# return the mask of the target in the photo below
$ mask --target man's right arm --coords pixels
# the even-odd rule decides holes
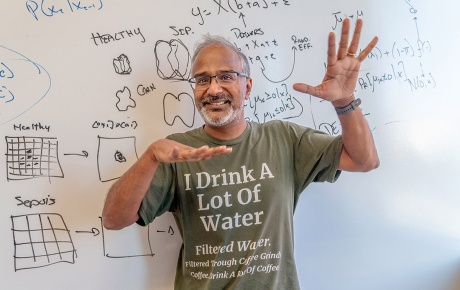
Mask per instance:
[[[158,167],[161,162],[169,163],[208,160],[214,156],[230,154],[232,149],[224,146],[210,148],[206,146],[195,148],[167,139],[160,139],[150,145],[146,151],[141,156],[112,186],[109,191],[106,198],[102,214],[103,227],[115,230],[124,228],[136,222],[139,218],[138,211],[145,194]]]
[[[108,193],[105,202],[102,215],[103,226],[108,229],[115,230],[121,229],[134,223],[139,219],[138,210],[151,181],[160,163],[152,158],[150,152],[150,147],[136,162],[131,168],[127,171],[113,184]]]

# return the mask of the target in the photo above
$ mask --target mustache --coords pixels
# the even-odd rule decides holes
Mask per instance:
[[[201,99],[201,104],[212,103],[210,102],[219,101],[230,101],[230,103],[233,99],[230,95],[226,94],[217,94],[219,95],[212,96],[208,96]]]

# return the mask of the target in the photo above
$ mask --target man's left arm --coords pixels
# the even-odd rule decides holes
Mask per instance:
[[[356,104],[354,93],[356,86],[361,63],[365,60],[370,52],[377,45],[378,38],[376,37],[357,55],[362,26],[362,19],[357,20],[350,45],[348,42],[350,33],[350,19],[344,19],[342,27],[341,36],[338,48],[336,51],[335,35],[331,32],[328,37],[327,68],[324,78],[321,84],[314,86],[302,83],[297,83],[293,86],[295,90],[309,94],[331,102],[336,109],[341,123],[342,129],[343,147],[339,164],[339,169],[347,171],[369,171],[379,166],[379,160],[377,152],[371,132],[362,112]]]
[[[360,108],[356,107],[357,108],[350,108],[348,112],[338,115],[342,128],[342,134],[343,146],[338,168],[345,171],[360,172],[364,172],[372,170],[378,167],[380,163],[373,137],[367,122]],[[351,103],[356,101],[353,94],[351,98],[345,102],[333,102],[334,108],[346,108]]]

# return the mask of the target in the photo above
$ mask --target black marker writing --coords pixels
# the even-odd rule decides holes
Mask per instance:
[[[103,34],[97,33],[99,32],[93,33],[91,38],[96,46],[122,40],[124,39],[128,39],[132,37],[140,37],[142,38],[141,42],[145,44],[146,40],[141,31],[139,27],[135,29],[131,30],[126,30],[110,34],[109,33]]]

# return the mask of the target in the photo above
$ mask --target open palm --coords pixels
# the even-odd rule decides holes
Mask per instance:
[[[368,55],[378,42],[377,36],[356,56],[358,49],[362,26],[362,20],[358,19],[350,45],[348,44],[350,25],[349,19],[345,19],[343,23],[340,42],[336,53],[335,35],[331,32],[328,38],[328,47],[327,68],[325,76],[321,84],[314,86],[302,83],[298,83],[294,84],[294,89],[298,91],[313,95],[328,101],[333,102],[335,106],[347,105],[354,97],[353,96],[357,81],[361,63]]]

